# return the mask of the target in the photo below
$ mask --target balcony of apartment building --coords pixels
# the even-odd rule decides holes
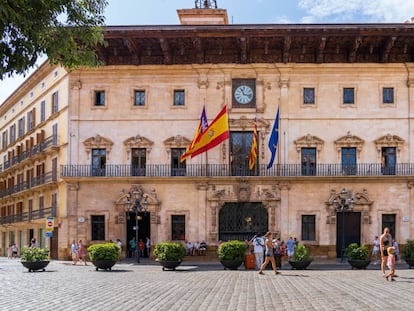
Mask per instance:
[[[36,159],[40,159],[46,155],[56,153],[59,149],[58,143],[57,134],[54,134],[48,137],[45,137],[45,132],[42,130],[41,132],[37,133],[36,138],[37,144],[34,143],[34,137],[28,137],[25,142],[21,141],[9,149],[6,156],[7,160],[0,164],[0,177],[4,173],[9,173],[11,169],[17,169],[21,166],[25,165],[29,162],[33,163]]]
[[[19,193],[19,194],[24,191],[34,190],[44,186],[49,186],[57,182],[58,175],[56,171],[52,171],[43,174],[39,174],[38,176],[30,178],[25,181],[17,182],[15,185],[12,178],[9,182],[10,186],[0,189],[0,198],[2,198],[13,195]]]
[[[29,210],[25,212],[17,213],[11,213],[8,215],[4,215],[0,216],[0,225],[4,225],[31,221],[39,219],[43,219],[47,217],[56,217],[56,212],[57,208],[55,204],[51,206],[46,208],[41,208],[37,209],[29,208]]]
[[[264,177],[329,177],[352,176],[370,177],[391,175],[396,176],[410,176],[414,175],[414,163],[394,163],[389,165],[385,165],[380,163],[361,163],[349,165],[345,165],[342,163],[317,164],[311,163],[300,163],[296,164],[276,164],[267,170],[267,165],[263,164],[257,165],[250,171],[248,164],[244,165],[218,164],[179,164],[175,165],[167,164],[149,164],[138,166],[122,164],[90,165],[62,165],[60,169],[61,178],[84,177],[100,178],[107,177],[184,177],[221,177],[230,176],[247,177],[251,176]]]

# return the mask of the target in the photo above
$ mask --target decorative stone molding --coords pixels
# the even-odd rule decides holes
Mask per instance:
[[[127,155],[127,159],[131,158],[130,157],[131,149],[134,148],[145,148],[148,155],[154,143],[150,140],[145,137],[138,135],[136,135],[125,140],[123,143],[126,149]]]
[[[111,151],[112,147],[114,143],[109,139],[101,136],[99,134],[94,137],[91,137],[85,140],[83,143],[85,147],[86,152],[88,155],[88,159],[92,149],[106,149],[107,155],[108,159],[109,158],[109,154]]]
[[[362,192],[356,192],[353,197],[354,201],[354,206],[353,211],[357,212],[361,212],[362,220],[362,224],[371,224],[371,213],[373,202],[369,197],[367,189],[363,189]],[[333,188],[330,193],[329,199],[325,203],[327,212],[328,212],[326,224],[336,224],[336,215],[337,211],[335,209],[333,202],[336,199],[341,199],[340,189],[337,193]]]
[[[378,154],[381,155],[381,151],[383,147],[396,147],[398,153],[401,149],[402,144],[403,146],[405,142],[403,139],[396,135],[386,134],[388,135],[383,136],[379,138],[374,141]]]
[[[296,145],[296,149],[299,155],[300,155],[301,149],[304,148],[316,148],[317,152],[318,159],[324,144],[324,141],[318,137],[310,134],[308,134],[294,141],[295,145]]]
[[[192,142],[189,139],[180,135],[176,135],[178,136],[173,136],[169,138],[164,141],[164,145],[168,148],[185,148]]]
[[[247,117],[243,115],[238,119],[229,119],[229,125],[232,130],[243,130],[249,129],[253,130],[254,123],[254,119],[248,118]],[[256,122],[258,132],[262,132],[269,133],[270,129],[270,123],[266,120],[262,118],[258,118]]]
[[[70,82],[70,88],[73,90],[80,90],[82,87],[82,82],[79,80],[74,80]]]
[[[346,135],[334,141],[338,154],[339,158],[340,157],[341,151],[342,148],[346,148],[355,147],[357,151],[357,155],[359,158],[364,142],[364,140],[354,135],[351,135],[349,131]]]

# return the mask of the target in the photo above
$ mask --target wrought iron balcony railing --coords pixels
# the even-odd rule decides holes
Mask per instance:
[[[280,176],[282,177],[317,176],[333,177],[338,176],[381,176],[388,175],[407,176],[414,175],[414,163],[402,163],[391,166],[384,166],[378,163],[365,163],[355,165],[329,164],[318,164],[314,166],[307,166],[299,164],[278,164],[269,169],[264,164],[256,166],[252,171],[247,167],[236,167],[231,165],[219,164],[192,164],[176,167],[166,164],[152,164],[141,167],[121,164],[109,164],[102,167],[95,167],[91,165],[62,165],[60,171],[61,177],[130,177],[134,176],[149,177],[168,177],[183,176],[196,177],[245,176]]]
[[[29,189],[49,183],[58,181],[57,180],[57,173],[49,172],[48,173],[32,178],[28,181],[24,181],[11,187],[4,189],[0,190],[0,198]]]
[[[23,212],[23,213],[0,217],[0,225],[13,224],[11,223],[26,222],[32,220],[40,219],[48,217],[56,217],[56,210],[57,210],[56,206],[51,206],[51,207],[35,210],[33,210],[29,212]]]
[[[12,166],[17,164],[27,159],[32,156],[34,156],[47,149],[52,146],[57,146],[57,135],[52,135],[43,141],[29,149],[24,151],[20,154],[11,158],[11,159],[12,160],[3,162],[3,165],[0,165],[0,172],[2,172],[6,170]]]

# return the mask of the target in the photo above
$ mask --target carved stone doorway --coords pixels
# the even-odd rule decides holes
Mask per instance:
[[[249,240],[258,233],[263,234],[268,231],[268,212],[261,202],[239,202],[235,203],[225,203],[222,209],[220,209],[219,216],[219,240],[225,241],[234,240],[241,240],[239,241]]]
[[[342,250],[346,248],[350,243],[358,243],[360,246],[361,236],[361,212],[338,212],[337,215],[337,235],[336,233],[337,239],[336,248],[337,258],[342,258]]]

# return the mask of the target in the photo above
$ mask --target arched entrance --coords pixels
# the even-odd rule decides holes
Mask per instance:
[[[237,203],[227,203],[220,209],[219,216],[219,240],[225,241],[234,240],[241,240],[239,241],[249,240],[258,233],[264,234],[268,229],[268,212],[261,202],[239,202]]]

